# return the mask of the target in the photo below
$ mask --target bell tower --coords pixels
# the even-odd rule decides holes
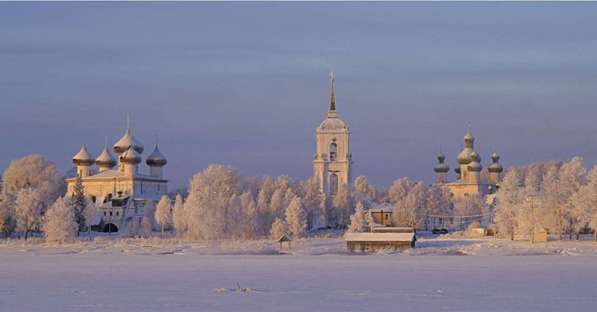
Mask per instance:
[[[326,196],[333,196],[348,186],[350,182],[350,169],[352,156],[349,147],[349,139],[350,133],[347,125],[343,120],[339,118],[336,109],[335,86],[335,78],[333,73],[331,73],[331,80],[329,106],[327,116],[316,130],[316,152],[313,164],[313,172],[319,184],[320,189]]]

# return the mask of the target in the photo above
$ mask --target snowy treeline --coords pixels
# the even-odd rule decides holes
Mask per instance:
[[[43,233],[48,241],[63,242],[71,240],[82,230],[86,228],[86,219],[91,217],[95,210],[92,204],[84,195],[84,190],[79,180],[76,186],[74,193],[67,197],[64,196],[65,188],[64,176],[59,172],[55,165],[39,155],[35,154],[13,161],[4,172],[2,178],[2,189],[0,193],[0,232],[7,238],[14,233],[26,239],[33,233]]]
[[[326,200],[314,179],[304,181],[294,180],[286,176],[257,178],[240,176],[236,170],[226,166],[214,164],[194,176],[191,180],[187,197],[182,205],[182,196],[178,196],[173,209],[172,225],[178,235],[193,239],[208,239],[233,238],[246,239],[267,236],[277,238],[285,233],[298,237],[304,237],[309,230],[326,227],[343,228],[348,225],[356,202],[361,202],[369,205],[376,200],[381,191],[369,185],[365,177],[356,178],[354,188],[348,188],[335,196],[333,200]]]
[[[541,162],[522,167],[513,167],[506,173],[497,193],[494,221],[499,235],[512,239],[516,234],[531,238],[535,230],[542,228],[553,234],[579,238],[579,234],[597,229],[597,165],[590,170],[585,169],[581,157],[576,157],[567,162]]]

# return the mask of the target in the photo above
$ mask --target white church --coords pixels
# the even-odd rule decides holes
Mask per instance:
[[[144,150],[143,144],[134,137],[131,128],[127,127],[125,133],[113,146],[114,157],[106,145],[97,157],[93,158],[84,144],[72,160],[76,167],[76,173],[84,188],[85,195],[91,199],[99,208],[96,217],[91,221],[91,225],[101,231],[108,232],[129,232],[140,226],[146,209],[153,208],[162,196],[166,194],[168,181],[163,177],[163,167],[167,164],[167,160],[161,152],[156,144],[152,153],[148,155],[145,161],[148,168],[148,173],[141,173],[142,154]],[[66,180],[68,187],[68,194],[73,194],[78,178],[74,177]]]

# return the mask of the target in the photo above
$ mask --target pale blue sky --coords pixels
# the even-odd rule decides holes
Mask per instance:
[[[387,185],[400,175],[431,181],[440,144],[452,168],[469,122],[485,166],[493,149],[499,151],[506,166],[545,159],[566,159],[578,154],[585,157],[588,166],[597,162],[597,3],[153,3],[0,3],[0,169],[6,167],[10,160],[29,153],[41,153],[65,170],[82,142],[95,154],[99,152],[107,135],[112,144],[124,131],[126,113],[131,113],[136,135],[150,150],[158,134],[162,152],[170,159],[165,171],[175,187],[184,186],[191,175],[212,162],[229,164],[250,175],[287,175],[305,179],[311,172],[315,128],[325,116],[328,94],[328,72],[336,71],[338,111],[351,127],[355,175],[366,174],[373,183]]]

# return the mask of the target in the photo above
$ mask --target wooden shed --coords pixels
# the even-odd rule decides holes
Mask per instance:
[[[279,244],[279,253],[289,252],[291,249],[291,243],[292,239],[287,235],[285,234],[281,236],[277,241]],[[286,250],[285,250],[284,246],[286,243]]]
[[[396,250],[401,250],[415,247],[416,236],[414,232],[404,233],[375,233],[369,232],[367,233],[345,233],[344,240],[346,241],[348,250],[351,252],[359,251],[364,252],[372,252],[385,249]]]

